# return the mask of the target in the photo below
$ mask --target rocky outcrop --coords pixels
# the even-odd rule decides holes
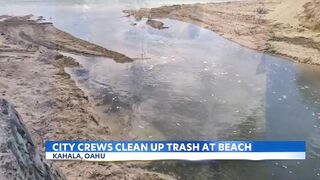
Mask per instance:
[[[149,19],[146,21],[146,24],[156,29],[160,29],[159,30],[163,29],[167,29],[169,27],[165,27],[163,22],[155,20]]]
[[[0,99],[0,179],[7,179],[5,180],[15,179],[20,180],[18,179],[53,180],[62,180],[66,178],[54,168],[51,164],[46,162],[40,155],[31,137],[17,112],[6,100]]]

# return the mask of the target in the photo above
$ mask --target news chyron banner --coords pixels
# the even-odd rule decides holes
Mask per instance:
[[[125,161],[148,160],[302,160],[306,158],[305,146],[305,142],[301,141],[48,141],[45,143],[46,159],[51,160],[72,160],[95,161]]]

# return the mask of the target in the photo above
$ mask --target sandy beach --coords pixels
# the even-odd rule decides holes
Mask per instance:
[[[1,97],[11,102],[15,107],[21,116],[35,141],[43,154],[44,150],[43,143],[46,139],[57,140],[101,140],[128,139],[125,135],[116,132],[109,128],[110,124],[97,113],[90,101],[83,91],[77,87],[75,83],[65,71],[65,67],[76,67],[80,65],[72,58],[64,56],[59,52],[71,52],[79,55],[108,57],[120,62],[128,62],[132,61],[129,57],[82,40],[77,38],[54,27],[52,23],[43,23],[38,20],[32,20],[33,16],[16,17],[6,16],[2,16],[0,24],[0,49],[1,53],[0,58],[0,87]],[[145,178],[151,177],[156,178],[166,176],[155,173],[146,171],[142,169],[143,163],[137,164],[96,163],[80,162],[56,162],[55,165],[66,175],[67,179],[87,179],[102,179]]]
[[[318,0],[303,0],[293,2],[289,0],[261,0],[257,1],[249,1],[218,3],[192,4],[165,6],[150,9],[128,10],[123,11],[130,16],[134,16],[139,22],[142,18],[155,19],[162,19],[167,18],[192,23],[213,31],[226,38],[246,47],[267,53],[282,56],[297,62],[320,65],[320,53],[319,14],[320,8]]]
[[[41,17],[28,16],[18,17],[2,15],[0,21],[0,98],[6,99],[13,104],[21,116],[40,150],[44,154],[43,140],[128,140],[128,135],[117,132],[117,127],[109,122],[96,108],[94,104],[64,70],[68,68],[82,66],[72,58],[62,54],[66,52],[84,56],[93,56],[106,57],[120,63],[124,63],[134,61],[124,53],[126,52],[116,52],[78,38],[56,28],[52,23],[43,21]],[[243,46],[259,51],[285,57],[296,62],[320,65],[320,0],[303,0],[299,1],[285,0],[260,0],[253,1],[180,5],[166,6],[156,8],[124,11],[127,15],[132,16],[138,21],[144,18],[148,18],[147,25],[160,30],[170,28],[161,22],[161,19],[167,18],[195,24],[215,32],[222,36]],[[64,161],[53,163],[69,179],[175,179],[173,176],[147,170],[148,162],[112,163],[100,163]],[[285,9],[289,9],[286,15],[282,14]]]

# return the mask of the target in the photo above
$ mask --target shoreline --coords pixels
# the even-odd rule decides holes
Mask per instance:
[[[75,81],[66,73],[65,68],[79,67],[81,65],[72,58],[61,54],[60,51],[81,55],[98,56],[111,58],[118,62],[125,62],[132,61],[132,59],[122,54],[108,50],[104,48],[77,38],[56,28],[50,23],[41,23],[31,19],[32,16],[15,17],[9,16],[0,16],[6,20],[0,21],[0,49],[1,53],[0,60],[0,98],[6,99],[13,104],[21,116],[32,137],[33,137],[42,157],[44,157],[44,150],[43,143],[46,139],[57,140],[111,140],[124,138],[122,134],[118,136],[116,130],[112,129],[110,122],[101,115],[85,93],[77,86]],[[74,161],[54,161],[53,164],[69,179],[89,179],[104,178],[113,179],[136,178],[171,179],[168,175],[161,174],[156,172],[149,171],[145,168],[147,164],[143,162],[121,163],[97,163]]]
[[[144,8],[136,10],[124,10],[123,12],[128,16],[132,16],[138,21],[146,18],[150,23],[150,20],[157,21],[167,18],[194,24],[210,30],[227,39],[235,42],[242,46],[265,53],[282,57],[286,59],[301,63],[316,65],[320,65],[320,33],[319,29],[320,20],[310,19],[306,19],[315,11],[320,10],[315,4],[320,2],[319,0],[303,0],[298,2],[294,2],[287,0],[266,0],[248,1],[242,1],[215,3],[204,3],[188,4],[165,6],[150,9]],[[284,12],[289,8],[293,8],[286,14],[286,17],[282,17],[282,12]],[[153,25],[147,24],[154,28],[159,29],[159,27]]]
[[[111,58],[118,62],[132,62],[131,58],[123,54],[109,50],[86,41],[77,38],[54,27],[52,23],[42,23],[36,20],[30,20],[31,16],[18,17],[6,16],[0,16],[0,27],[0,97],[9,100],[16,108],[23,118],[35,141],[41,151],[42,157],[44,152],[43,143],[44,139],[65,140],[98,140],[119,139],[124,138],[123,134],[117,135],[116,131],[96,108],[82,89],[78,87],[76,83],[64,69],[82,66],[76,60],[59,52],[64,52],[87,56],[99,56]],[[250,1],[246,2],[238,2],[178,5],[160,7],[153,10],[146,9],[138,11],[125,11],[138,20],[148,17],[150,18],[149,25],[160,30],[167,29],[166,25],[155,19],[170,18],[195,24],[215,32],[222,36],[239,44],[259,51],[292,59],[297,62],[320,65],[320,55],[318,47],[318,33],[310,27],[300,27],[299,23],[293,29],[272,16],[275,10],[280,0],[269,0],[259,3]],[[174,179],[171,176],[148,170],[148,162],[115,163],[111,162],[102,163],[57,161],[53,164],[59,168],[68,179],[80,179],[80,172],[83,179],[121,179],[125,178],[156,179]]]

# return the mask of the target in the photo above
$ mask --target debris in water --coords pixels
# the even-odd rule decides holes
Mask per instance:
[[[151,64],[147,70],[149,71],[153,69],[155,67],[152,65]]]
[[[282,96],[283,99],[287,99],[287,96],[285,95]]]
[[[200,100],[201,103],[207,102],[207,100],[205,98],[204,100]]]

